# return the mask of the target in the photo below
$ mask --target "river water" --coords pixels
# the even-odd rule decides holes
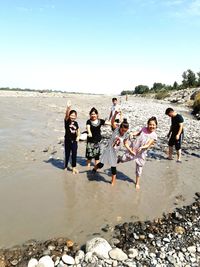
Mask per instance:
[[[0,247],[8,247],[25,242],[30,239],[42,240],[62,236],[68,237],[81,244],[82,244],[96,233],[106,236],[100,229],[108,224],[112,228],[115,224],[127,221],[152,219],[162,215],[162,213],[172,211],[175,207],[191,203],[195,192],[200,191],[199,175],[200,171],[199,158],[184,156],[182,164],[178,164],[174,161],[160,160],[150,160],[146,162],[141,181],[141,189],[138,193],[134,187],[135,167],[134,162],[118,165],[118,178],[115,186],[111,187],[109,168],[103,168],[96,177],[92,179],[85,165],[85,142],[79,142],[78,163],[79,175],[73,175],[68,171],[63,171],[63,149],[62,142],[64,134],[63,123],[63,116],[68,97],[17,97],[5,96],[0,98],[0,213]],[[71,95],[70,98],[78,111],[80,124],[83,130],[90,108],[94,106],[101,110],[102,117],[108,116],[111,96],[97,96]]]

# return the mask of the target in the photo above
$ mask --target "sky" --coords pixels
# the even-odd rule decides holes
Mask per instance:
[[[60,90],[70,92],[117,94],[124,90],[134,90],[135,86],[142,84],[151,87],[155,81],[172,85],[175,81],[181,84],[183,71],[190,69],[196,73],[200,71],[200,0],[73,0],[0,0],[0,87]]]

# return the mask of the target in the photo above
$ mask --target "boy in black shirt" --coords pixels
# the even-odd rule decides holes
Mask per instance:
[[[182,116],[176,112],[171,108],[167,108],[165,112],[165,114],[171,117],[171,126],[168,135],[167,135],[169,139],[168,145],[169,145],[168,159],[171,160],[172,160],[173,148],[174,144],[176,149],[177,155],[177,162],[181,162],[181,146],[183,135],[183,124],[184,120]]]

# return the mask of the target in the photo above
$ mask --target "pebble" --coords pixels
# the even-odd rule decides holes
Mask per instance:
[[[76,263],[75,262],[74,258],[68,255],[63,255],[62,257],[62,261],[66,264],[72,265]]]
[[[113,249],[109,251],[109,255],[112,259],[120,261],[124,261],[128,259],[127,253],[126,255],[121,249],[117,248],[113,248]]]

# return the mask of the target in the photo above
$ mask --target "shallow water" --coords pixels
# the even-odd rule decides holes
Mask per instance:
[[[79,175],[73,175],[69,172],[63,170],[63,148],[59,141],[63,139],[63,115],[65,111],[66,98],[43,97],[39,98],[29,97],[1,97],[0,114],[0,207],[1,214],[0,219],[0,246],[8,247],[25,241],[32,238],[40,240],[61,236],[66,236],[82,244],[95,233],[101,233],[102,236],[107,234],[101,232],[101,228],[107,224],[112,226],[123,221],[152,219],[174,209],[175,204],[179,206],[189,204],[193,199],[194,193],[200,190],[199,175],[200,169],[199,158],[183,156],[183,164],[178,164],[174,161],[160,160],[149,160],[145,165],[141,182],[141,190],[137,193],[134,188],[134,178],[135,166],[133,162],[119,165],[118,170],[118,179],[114,188],[110,184],[110,171],[105,167],[95,177],[91,177],[85,166],[85,142],[79,143],[78,161]],[[91,107],[95,105],[101,112],[102,117],[108,116],[110,104],[110,96],[84,96],[73,95],[69,97],[76,105],[82,130],[87,119],[87,115]],[[180,194],[184,197],[177,198]],[[102,107],[102,98],[104,103]]]

